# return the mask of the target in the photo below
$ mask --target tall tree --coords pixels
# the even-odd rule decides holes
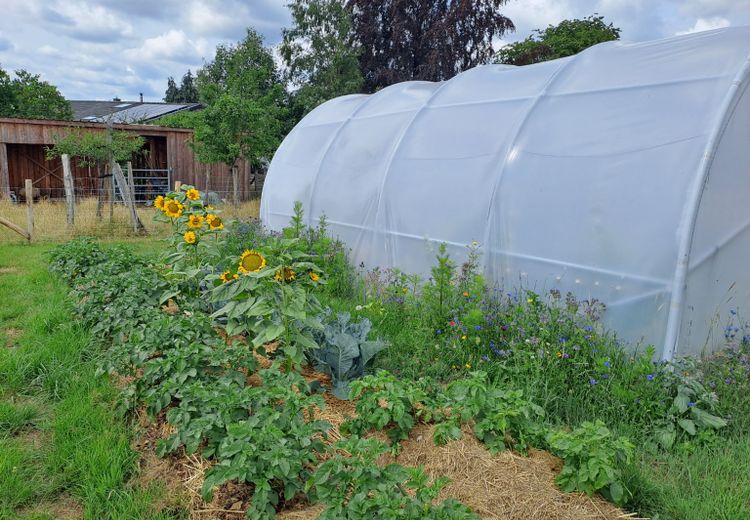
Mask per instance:
[[[591,46],[600,43],[619,39],[620,30],[611,23],[607,24],[602,16],[593,15],[582,19],[565,20],[555,26],[551,25],[543,30],[538,29],[530,36],[524,40],[510,44],[502,48],[495,57],[495,62],[516,65],[526,65],[574,55]]]
[[[359,50],[354,38],[350,12],[347,8],[344,0],[293,0],[288,4],[292,17],[293,26],[283,30],[283,41],[279,51],[287,68],[286,79],[294,90],[291,99],[301,108],[302,116],[323,102],[338,96],[362,91],[363,78],[359,68]]]
[[[188,70],[186,74],[182,76],[181,84],[179,88],[179,102],[188,103],[194,103],[198,102],[199,96],[197,87],[191,70]]]
[[[284,90],[270,50],[264,46],[262,37],[252,29],[248,29],[246,37],[235,45],[218,45],[214,59],[198,71],[197,82],[200,99],[206,106],[195,123],[194,148],[200,161],[204,163],[222,162],[231,166],[235,166],[238,159],[243,158],[257,164],[271,156],[280,142],[285,114],[284,102]]]
[[[41,80],[39,75],[34,75],[23,69],[14,71],[15,77],[11,79],[7,73],[0,68],[0,116],[37,119],[71,120],[73,114],[70,105],[64,98],[57,88],[49,83]]]
[[[501,14],[500,9],[509,0],[383,0],[375,3],[370,0],[348,0],[347,5],[351,11],[354,36],[361,49],[360,68],[364,77],[366,91],[371,92],[397,82],[408,80],[423,80],[438,81],[448,79],[461,72],[477,65],[487,63],[493,56],[493,39],[500,38],[507,32],[515,29],[512,20]]]
[[[165,92],[164,102],[171,103],[178,102],[180,94],[179,90],[176,85],[174,78],[170,76],[167,81],[167,88]]]

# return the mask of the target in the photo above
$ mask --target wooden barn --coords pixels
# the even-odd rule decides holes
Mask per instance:
[[[35,197],[54,199],[64,199],[61,159],[46,159],[46,148],[53,146],[57,137],[65,134],[73,129],[78,131],[107,132],[107,125],[103,123],[0,118],[0,197],[20,200],[25,179],[32,179]],[[192,130],[140,124],[114,124],[112,128],[141,135],[145,140],[144,153],[135,155],[131,161],[134,172],[136,199],[141,202],[152,200],[156,194],[162,193],[176,181],[197,186],[201,190],[207,189],[219,193],[222,198],[231,199],[233,195],[233,181],[230,167],[223,164],[204,165],[198,162],[189,144],[193,134]],[[250,165],[241,161],[238,166],[237,187],[239,200],[244,200],[259,196],[262,185],[262,174],[251,170]],[[80,197],[96,196],[99,184],[98,173],[90,167],[81,166],[73,159],[73,172],[76,195]]]

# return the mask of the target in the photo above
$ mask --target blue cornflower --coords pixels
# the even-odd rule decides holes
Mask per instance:
[[[592,378],[589,381],[590,385],[592,385],[592,386],[597,384],[598,383],[596,379]]]
[[[441,329],[437,329],[436,332],[437,336],[438,335],[442,334],[442,330]]]
[[[610,368],[611,366],[610,360],[609,362],[608,360],[604,362],[604,366],[607,368]]]
[[[649,381],[653,381],[655,377],[655,375],[653,374],[648,374],[647,376],[647,380]]]
[[[566,342],[568,338],[565,336],[563,336],[559,338],[559,342],[562,343]]]
[[[487,355],[483,355],[481,358],[481,360],[487,362],[485,361],[489,361],[489,357]]]
[[[579,345],[575,345],[571,348],[575,351],[580,351],[580,347],[581,348]]]
[[[590,325],[586,325],[584,328],[587,332],[591,332],[593,329],[594,328]]]
[[[732,380],[730,378],[726,378],[724,382],[728,385],[732,384]]]
[[[478,331],[482,329],[481,325],[475,325],[474,329],[475,327],[475,331],[476,330]]]
[[[604,373],[600,376],[604,379],[608,379],[609,378],[609,374],[608,373]]]
[[[691,401],[690,401],[687,403],[689,407],[691,407],[695,406],[696,403]]]

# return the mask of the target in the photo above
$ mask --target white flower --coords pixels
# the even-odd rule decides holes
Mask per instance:
[[[363,306],[361,305],[357,305],[355,308],[356,311],[361,311],[363,308]]]

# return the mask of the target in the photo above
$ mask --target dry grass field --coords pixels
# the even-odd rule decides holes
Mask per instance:
[[[119,239],[135,236],[127,207],[122,204],[115,204],[112,219],[109,216],[109,207],[105,203],[102,219],[96,217],[96,198],[81,199],[76,205],[75,226],[69,229],[66,224],[66,207],[63,201],[42,201],[34,204],[34,225],[33,242],[50,241],[62,241],[77,236],[89,236]],[[221,208],[226,218],[245,220],[259,216],[260,199],[254,199],[242,203],[235,209],[230,203]],[[168,226],[154,220],[155,211],[153,207],[139,206],[137,211],[141,220],[150,236],[165,236],[168,231]],[[25,229],[26,225],[26,204],[13,204],[8,201],[0,200],[0,216],[5,218]],[[0,225],[0,244],[25,242],[24,238],[4,226]]]

